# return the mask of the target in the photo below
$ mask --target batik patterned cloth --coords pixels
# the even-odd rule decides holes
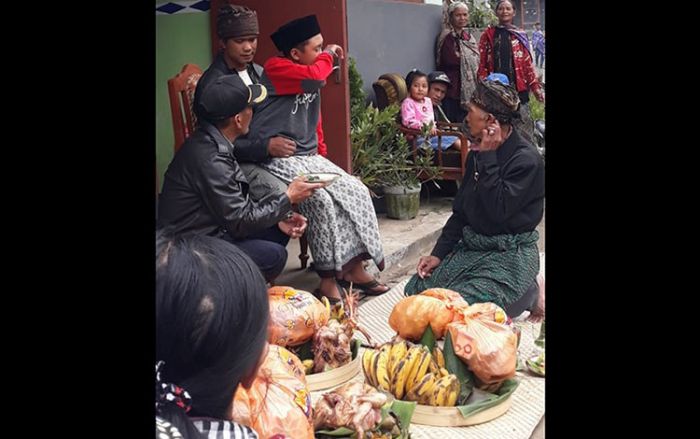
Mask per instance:
[[[405,295],[414,295],[430,288],[447,288],[458,292],[469,304],[485,302],[492,302],[503,308],[514,302],[527,292],[539,270],[539,256],[537,245],[539,234],[535,231],[511,235],[504,235],[487,236],[478,234],[466,225],[462,232],[462,239],[458,242],[453,251],[444,258],[429,277],[421,279],[415,274],[409,281],[404,289]]]
[[[300,213],[308,219],[308,227],[307,236],[315,267],[321,277],[335,277],[354,262],[371,258],[382,271],[384,267],[384,258],[376,214],[367,188],[363,183],[320,155],[308,155],[283,158],[274,158],[260,165],[285,182],[290,182],[299,175],[313,173],[336,173],[342,176],[326,187],[317,191],[313,196],[299,204]]]

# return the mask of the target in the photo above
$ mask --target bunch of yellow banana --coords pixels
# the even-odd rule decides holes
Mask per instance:
[[[397,342],[384,344],[377,350],[368,349],[364,351],[362,358],[363,368],[366,380],[371,385],[377,388],[391,393],[398,399],[416,401],[421,404],[437,406],[454,406],[460,391],[460,383],[455,374],[449,374],[445,367],[444,357],[441,350],[436,346],[432,353],[423,345],[414,345],[406,340]]]
[[[452,374],[448,374],[439,378],[431,390],[430,398],[428,401],[428,405],[435,406],[443,406],[450,407],[455,405],[460,391],[460,383],[456,375]]]

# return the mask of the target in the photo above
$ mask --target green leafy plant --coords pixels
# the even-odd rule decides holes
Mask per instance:
[[[350,106],[351,118],[351,125],[354,125],[357,117],[364,111],[366,100],[366,95],[363,89],[363,80],[357,68],[355,59],[349,56],[349,62],[348,66],[349,72]]]
[[[421,182],[438,178],[441,170],[433,164],[433,153],[432,148],[424,150],[413,158],[411,148],[403,134],[399,129],[397,119],[399,108],[398,104],[393,104],[382,110],[375,109],[370,104],[357,114],[351,128],[352,161],[354,174],[361,179],[363,183],[369,187],[387,186],[417,187]]]
[[[498,19],[495,14],[495,1],[486,4],[482,1],[466,0],[469,8],[469,22],[468,27],[473,28],[478,28],[480,29],[485,28],[490,25],[494,25],[498,23]]]
[[[530,115],[533,121],[538,120],[545,120],[545,104],[539,101],[535,98],[534,94],[530,93],[530,98],[528,103]]]

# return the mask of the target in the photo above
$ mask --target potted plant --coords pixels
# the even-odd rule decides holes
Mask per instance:
[[[474,37],[477,43],[479,42],[482,34],[489,25],[495,25],[498,23],[498,19],[495,13],[495,5],[489,4],[491,2],[467,0],[467,4],[469,8],[469,21],[467,25],[468,32]]]
[[[374,108],[370,104],[356,114],[355,122],[351,128],[352,160],[354,174],[369,187],[380,187],[383,191],[388,217],[398,219],[410,219],[416,217],[419,206],[421,182],[438,178],[440,170],[432,163],[433,149],[425,149],[414,158],[411,147],[401,131],[397,121],[399,107],[396,103],[382,110]],[[429,131],[428,126],[423,131]]]
[[[432,150],[419,154],[413,159],[410,145],[399,128],[398,122],[399,106],[394,104],[380,111],[368,103],[363,87],[363,81],[351,56],[349,62],[349,72],[351,115],[352,172],[369,188],[377,213],[386,213],[390,218],[407,219],[416,217],[419,205],[421,181],[433,179],[438,176],[439,170],[432,162]],[[427,127],[422,134],[426,137]]]

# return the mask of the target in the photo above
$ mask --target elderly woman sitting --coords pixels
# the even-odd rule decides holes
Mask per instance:
[[[478,83],[469,103],[469,110],[466,120],[470,137],[473,141],[466,165],[466,173],[453,204],[453,213],[445,225],[441,235],[430,256],[421,257],[415,274],[404,288],[407,295],[414,295],[428,288],[441,287],[458,291],[469,303],[482,302],[493,302],[504,308],[509,315],[515,317],[530,308],[535,319],[541,318],[544,312],[543,289],[539,301],[536,277],[539,270],[538,235],[536,228],[543,216],[544,204],[544,162],[534,146],[527,142],[513,127],[513,122],[518,119],[520,102],[517,92],[503,75],[494,75]]]

